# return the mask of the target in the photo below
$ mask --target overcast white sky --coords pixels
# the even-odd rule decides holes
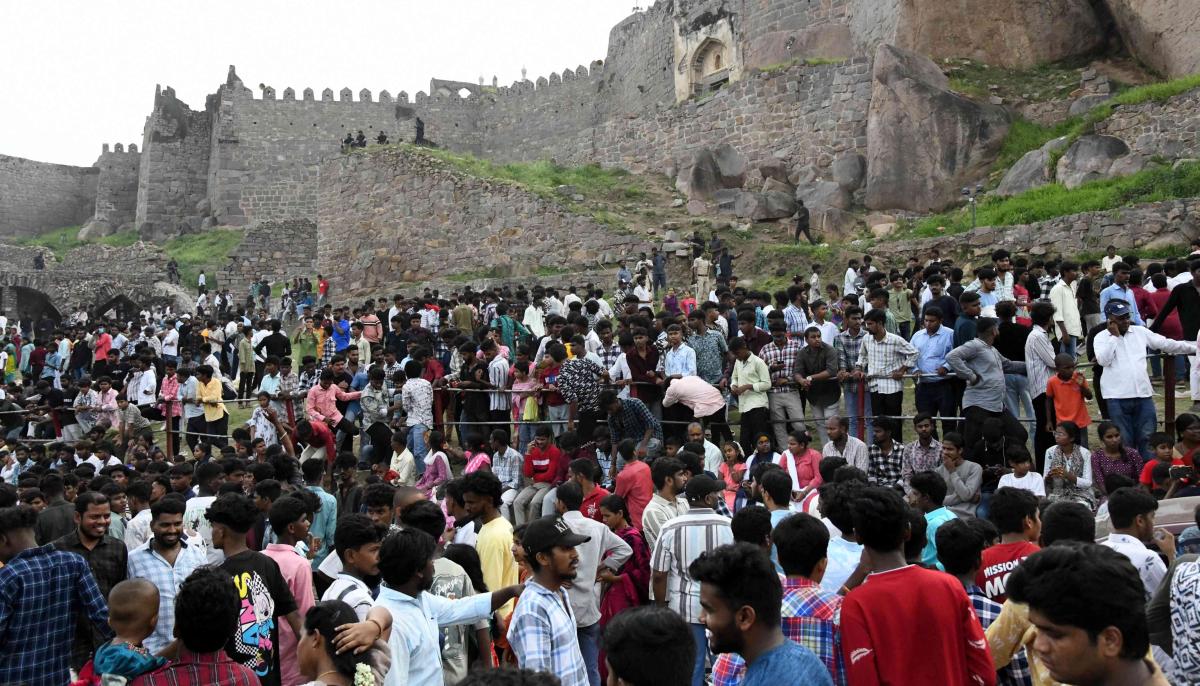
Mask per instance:
[[[373,94],[427,91],[430,77],[489,83],[495,74],[504,86],[520,78],[521,67],[526,67],[531,80],[606,57],[608,31],[631,12],[632,0],[437,0],[429,3],[406,0],[192,0],[51,0],[44,2],[4,2],[0,18],[0,153],[43,161],[90,166],[104,143],[141,144],[143,125],[152,105],[155,83],[174,87],[178,96],[194,109],[203,109],[205,97],[224,81],[230,63],[258,98],[258,83],[274,86],[280,95],[285,87],[340,90],[369,88]]]

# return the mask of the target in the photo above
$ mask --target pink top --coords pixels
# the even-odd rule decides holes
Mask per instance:
[[[822,458],[821,453],[809,447],[802,455],[793,455],[789,450],[785,450],[780,456],[776,463],[780,465],[791,477],[793,482],[793,490],[797,491],[810,487],[817,487],[823,483],[819,470],[819,464]]]
[[[336,400],[351,401],[361,397],[361,391],[348,392],[342,391],[340,387],[331,383],[327,389],[323,389],[319,383],[308,390],[305,403],[306,413],[310,421],[323,423],[327,417],[332,419],[336,423],[341,421],[343,416],[336,406]]]
[[[291,546],[276,543],[267,545],[263,553],[275,561],[296,602],[299,616],[303,618],[309,609],[315,604],[312,571],[309,561],[302,556]],[[287,621],[279,621],[281,684],[298,684],[306,682],[299,670],[297,650],[298,640]]]
[[[432,463],[426,464],[425,470],[414,487],[423,492],[427,498],[433,499],[435,489],[449,478],[449,468],[448,459],[443,451],[437,451],[432,457]]]
[[[476,453],[467,453],[467,463],[464,469],[464,474],[468,474],[479,470],[485,467],[490,469],[491,463],[491,456],[485,451],[481,451]]]
[[[719,475],[726,485],[724,496],[727,507],[732,511],[734,507],[736,496],[741,484],[741,479],[736,479],[731,471],[727,462],[722,462],[719,469]]]
[[[174,401],[169,406],[164,402],[160,404],[160,409],[166,416],[175,417],[181,416],[182,410],[179,391],[180,387],[177,376],[164,376],[160,387],[159,398],[165,401],[168,400]]]
[[[527,377],[526,381],[513,381],[511,387],[514,392],[512,395],[512,412],[514,419],[519,421],[522,417],[525,403],[532,397],[532,389],[535,388],[538,382],[535,378]],[[515,391],[531,391],[527,394],[515,393]]]
[[[106,332],[97,335],[94,345],[94,360],[97,362],[106,359],[108,353],[112,346],[112,338],[110,334]]]
[[[687,376],[679,379],[675,379],[666,390],[663,402],[663,407],[669,407],[677,403],[681,403],[692,410],[695,417],[708,417],[725,406],[725,401],[720,391],[714,386],[698,376]]]

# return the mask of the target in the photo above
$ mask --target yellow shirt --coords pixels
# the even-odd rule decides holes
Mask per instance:
[[[220,420],[226,413],[226,409],[222,399],[222,383],[214,376],[207,384],[201,383],[198,384],[198,398],[203,404],[205,421],[211,422]],[[215,405],[210,405],[209,402],[215,402]]]
[[[489,589],[498,590],[519,583],[519,568],[512,555],[513,535],[513,526],[504,517],[498,517],[492,521],[485,524],[479,530],[476,543],[476,549],[480,558],[483,578]],[[513,612],[514,602],[510,601],[498,610],[502,619],[507,617]]]
[[[1037,637],[1037,630],[1029,620],[1029,606],[1009,600],[1002,605],[1001,613],[985,632],[995,668],[998,670],[1008,665],[1014,656],[1023,646],[1026,650],[1033,686],[1062,686],[1052,678],[1044,664],[1037,657],[1032,645]],[[1148,650],[1145,660],[1156,676],[1151,684],[1168,683]]]

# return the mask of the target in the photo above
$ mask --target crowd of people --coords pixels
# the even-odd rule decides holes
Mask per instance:
[[[820,265],[777,294],[740,287],[725,246],[694,236],[693,281],[673,292],[658,251],[617,273],[614,297],[598,286],[494,288],[334,305],[324,276],[285,283],[279,311],[269,309],[270,284],[256,283],[243,306],[224,296],[198,304],[196,313],[146,312],[135,322],[77,318],[43,334],[3,319],[0,481],[0,684],[255,684],[669,684],[861,683],[1150,684],[1200,682],[1200,585],[1200,521],[1177,538],[1154,524],[1160,501],[1200,494],[1193,467],[1200,431],[1195,405],[1160,428],[1158,397],[1178,373],[1198,401],[1194,359],[1200,319],[1200,251],[1144,267],[1111,249],[1103,261],[1029,260],[998,250],[970,276],[938,254],[884,271],[864,257],[825,287]]]

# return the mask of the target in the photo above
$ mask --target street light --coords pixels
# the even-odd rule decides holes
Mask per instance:
[[[976,228],[977,220],[977,206],[978,198],[983,192],[983,185],[977,185],[973,188],[964,186],[961,190],[962,195],[966,198],[971,210],[971,229]]]

